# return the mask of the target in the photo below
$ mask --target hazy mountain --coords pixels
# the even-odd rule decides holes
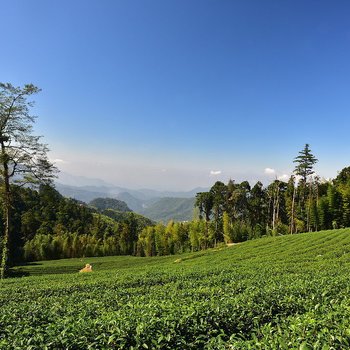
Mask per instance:
[[[58,177],[58,182],[69,186],[99,186],[110,187],[114,187],[114,185],[110,184],[105,181],[101,179],[94,178],[90,178],[83,176],[78,176],[74,175],[61,171],[60,170]]]
[[[96,198],[110,196],[104,191],[97,191],[87,190],[86,188],[82,187],[73,186],[60,184],[61,183],[56,183],[55,186],[58,192],[62,194],[63,196],[80,200],[87,203]]]
[[[118,199],[127,203],[128,207],[134,211],[139,213],[140,212],[144,209],[145,203],[147,201],[136,198],[133,196],[128,192],[123,192],[117,195],[117,197]]]
[[[161,191],[150,189],[140,188],[142,189],[130,189],[118,186],[108,183],[102,179],[90,178],[83,176],[78,176],[63,172],[60,172],[56,187],[69,186],[65,190],[73,191],[73,189],[79,188],[79,192],[85,191],[108,194],[113,197],[125,192],[127,192],[135,198],[142,200],[146,200],[154,198],[172,197],[185,198],[190,198],[195,196],[199,192],[207,191],[209,189],[200,187],[187,191]]]
[[[102,186],[89,185],[75,186],[64,184],[57,182],[55,184],[56,189],[64,196],[73,198],[87,202],[89,202],[94,199],[99,197],[106,198],[106,197],[111,198],[116,198],[119,194],[129,190],[127,189],[115,186],[114,187]]]
[[[95,199],[89,202],[89,206],[93,207],[101,211],[108,209],[116,210],[122,212],[131,212],[130,208],[129,208],[125,202],[114,198],[95,198]]]
[[[171,220],[178,221],[190,221],[193,217],[193,211],[195,199],[193,198],[173,198],[167,197],[165,198],[161,198],[157,200],[149,206],[143,209],[141,214],[155,221],[162,221],[166,223]]]
[[[169,197],[184,198],[190,198],[195,197],[196,193],[205,191],[209,190],[206,188],[202,188],[198,187],[189,191],[160,191],[148,189],[130,190],[125,191],[128,192],[134,196],[134,197],[142,199],[163,198]]]
[[[125,202],[129,208],[135,212],[148,217],[153,220],[166,222],[172,219],[178,221],[184,221],[192,219],[194,200],[196,193],[209,190],[205,188],[196,188],[190,191],[160,191],[149,189],[129,189],[109,184],[102,180],[98,179],[90,179],[85,177],[75,176],[64,173],[64,176],[60,176],[60,180],[66,180],[69,184],[57,182],[55,187],[62,195],[86,202],[87,203],[97,198],[114,198]],[[77,183],[79,186],[70,184]]]

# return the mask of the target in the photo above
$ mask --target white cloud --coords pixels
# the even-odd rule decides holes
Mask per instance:
[[[215,170],[217,171],[211,170],[210,173],[211,176],[213,176],[219,175],[223,172],[220,170]]]
[[[320,183],[324,184],[331,181],[331,178],[330,177],[324,178],[323,176],[320,180]]]
[[[298,175],[294,175],[295,182],[298,183],[302,178],[302,176]]]
[[[275,169],[269,168],[268,167],[264,169],[264,173],[267,175],[275,175],[276,172]]]
[[[284,174],[279,176],[278,175],[278,180],[285,182],[288,182],[290,177],[288,174]]]

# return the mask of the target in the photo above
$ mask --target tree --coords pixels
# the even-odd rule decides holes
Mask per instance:
[[[214,198],[212,193],[210,192],[198,192],[196,196],[195,207],[199,209],[199,219],[202,220],[204,215],[206,229],[205,230],[206,237],[210,236],[209,235],[209,223],[212,213],[214,202]]]
[[[295,176],[291,175],[287,184],[285,195],[286,209],[289,220],[289,233],[292,234],[294,233],[295,222],[295,203],[296,199],[297,189],[295,181]]]
[[[299,152],[299,155],[294,159],[294,163],[296,163],[296,166],[294,172],[297,175],[301,177],[300,182],[300,191],[301,189],[300,198],[300,205],[302,213],[302,219],[305,219],[305,211],[306,213],[307,230],[310,231],[311,229],[310,221],[311,211],[311,207],[312,199],[314,195],[313,188],[313,181],[312,176],[314,173],[313,167],[318,161],[311,152],[309,144],[305,144],[303,150]],[[307,181],[309,178],[309,188],[308,195],[306,194],[307,186]],[[307,203],[306,207],[306,197],[308,197]]]
[[[204,217],[206,222],[210,221],[213,205],[213,197],[211,192],[198,192],[196,196],[195,207],[199,207],[199,216],[201,220],[203,216],[204,213]]]
[[[229,182],[228,187],[227,185],[228,191],[227,197],[228,197],[226,208],[227,206],[227,210],[230,214],[232,222],[235,220],[239,220],[243,221],[246,220],[249,213],[248,210],[249,209],[248,200],[250,196],[250,191],[251,189],[248,181],[244,181],[239,184],[234,184],[233,182]]]
[[[227,186],[223,183],[218,181],[211,187],[210,192],[213,199],[213,217],[215,224],[215,246],[218,241],[221,241],[223,237],[222,228],[222,218],[223,214],[226,209],[227,201]]]
[[[257,225],[264,225],[266,221],[266,192],[263,188],[263,185],[259,180],[250,191],[250,196],[248,199],[248,206],[250,217],[250,222],[253,227]]]
[[[22,185],[30,184],[35,185],[41,183],[50,183],[55,174],[56,169],[49,161],[47,157],[48,149],[46,145],[40,142],[40,136],[35,136],[32,134],[35,117],[30,114],[30,109],[34,102],[28,101],[28,97],[39,92],[41,90],[32,84],[24,85],[24,88],[19,87],[15,87],[9,83],[0,83],[0,144],[1,148],[0,159],[0,171],[1,189],[3,193],[4,219],[4,229],[1,268],[1,278],[4,278],[7,272],[9,264],[11,263],[12,247],[11,241],[13,233],[11,230],[11,204],[12,198],[11,187],[11,183]]]
[[[271,220],[271,227],[274,232],[280,223],[284,222],[285,207],[284,198],[287,187],[287,184],[282,181],[276,179],[276,180],[269,185],[267,189],[267,194],[269,201],[269,209],[268,207],[269,215],[269,220]]]
[[[318,162],[318,161],[311,152],[309,144],[305,144],[303,150],[299,152],[299,155],[295,158],[293,162],[297,164],[294,171],[296,175],[302,176],[301,177],[301,181],[305,184],[307,180],[308,177],[314,174],[313,166]]]
[[[334,183],[337,185],[341,184],[345,185],[350,184],[350,166],[344,168],[339,172],[337,177],[334,179]]]
[[[223,216],[223,234],[225,243],[231,243],[231,226],[229,216],[226,211],[225,213],[224,211]]]

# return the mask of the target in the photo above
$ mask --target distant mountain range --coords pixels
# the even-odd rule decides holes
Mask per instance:
[[[77,199],[88,203],[97,198],[115,198],[124,201],[131,210],[155,221],[162,221],[166,224],[169,220],[182,221],[192,220],[193,212],[195,197],[196,193],[209,190],[205,188],[196,188],[190,191],[161,191],[146,189],[133,190],[116,186],[106,183],[102,180],[96,179],[90,179],[83,177],[77,177],[70,175],[69,177],[65,176],[64,179],[60,175],[60,180],[70,179],[69,183],[81,184],[80,186],[56,182],[56,189],[64,196]]]
[[[155,221],[161,221],[165,223],[171,220],[178,221],[190,221],[193,217],[195,197],[188,198],[164,197],[153,201],[153,203],[151,203],[141,211],[143,215]]]

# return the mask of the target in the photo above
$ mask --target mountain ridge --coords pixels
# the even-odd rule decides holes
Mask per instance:
[[[83,201],[88,203],[97,198],[110,198],[124,201],[131,210],[137,213],[147,217],[152,220],[166,222],[170,220],[179,221],[187,221],[191,219],[193,215],[194,198],[197,192],[201,192],[208,189],[198,187],[189,191],[160,191],[149,189],[134,190],[116,186],[108,186],[104,185],[98,186],[91,184],[78,186],[68,185],[56,182],[56,189],[64,196]]]

